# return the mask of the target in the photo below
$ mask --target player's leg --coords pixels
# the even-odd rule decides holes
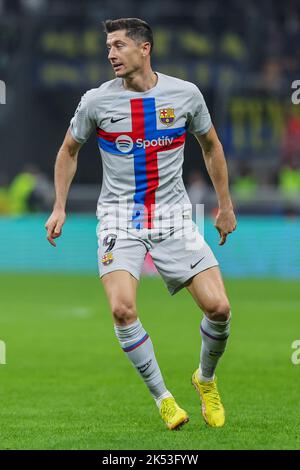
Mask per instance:
[[[164,420],[170,429],[174,429],[188,421],[186,413],[178,407],[172,395],[166,387],[159,367],[156,359],[152,342],[150,337],[143,327],[141,322],[138,317],[136,305],[136,293],[138,284],[138,280],[126,270],[116,270],[102,276],[102,281],[110,306],[114,321],[114,325],[115,333],[124,352],[138,372],[154,398]]]
[[[211,384],[208,407],[212,408],[212,415],[206,419],[211,425],[216,426],[222,425],[224,421],[224,411],[218,396],[214,379],[214,371],[218,361],[224,351],[229,331],[229,323],[230,309],[217,262],[211,250],[199,233],[195,224],[191,224],[187,231],[178,234],[177,238],[172,236],[155,245],[151,252],[155,265],[165,281],[169,290],[172,295],[179,291],[182,287],[188,286],[198,305],[205,313],[201,326],[202,341],[201,360],[201,377],[198,368],[196,372],[197,380],[203,379],[204,384]],[[219,404],[216,418],[215,407],[216,399]]]
[[[119,269],[121,270],[112,271],[106,274],[101,277],[102,282],[110,307],[113,316],[114,324],[118,326],[127,326],[137,320],[136,301],[136,295],[138,283],[139,282],[129,271]]]
[[[219,267],[216,266],[199,273],[190,280],[186,287],[193,297],[197,304],[202,310],[204,314],[200,327],[202,342],[199,376],[201,381],[208,381],[213,380],[216,367],[219,360],[224,352],[229,334],[230,324],[230,305],[225,290]]]
[[[219,268],[216,266],[197,274],[188,282],[186,286],[199,307],[203,310],[204,314],[201,324],[200,329],[202,340],[199,369],[195,371],[192,378],[192,382],[201,397],[202,403],[202,411],[205,421],[212,426],[219,427],[224,425],[225,421],[225,413],[216,384],[215,372],[218,362],[225,350],[230,328],[230,307]]]

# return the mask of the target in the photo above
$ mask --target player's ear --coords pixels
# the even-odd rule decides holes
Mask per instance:
[[[148,55],[150,55],[150,52],[151,46],[149,42],[144,42],[146,43],[142,43],[142,56],[145,57]]]

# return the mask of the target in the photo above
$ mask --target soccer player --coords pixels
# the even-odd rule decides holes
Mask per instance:
[[[220,236],[220,246],[225,243],[227,235],[237,228],[228,187],[228,174],[222,146],[218,138],[203,97],[196,85],[152,70],[150,58],[153,47],[152,30],[146,22],[135,18],[104,21],[104,26],[107,37],[108,58],[114,70],[115,78],[84,94],[78,106],[57,156],[55,167],[56,198],[53,211],[46,224],[48,242],[55,246],[55,239],[61,235],[66,216],[65,209],[68,191],[76,170],[78,153],[92,132],[96,129],[103,166],[103,182],[97,208],[99,223],[97,228],[99,271],[113,316],[115,333],[122,349],[138,372],[155,400],[162,418],[169,429],[175,429],[189,421],[188,415],[177,403],[165,383],[155,356],[153,345],[138,316],[136,305],[136,292],[145,255],[149,252],[171,295],[186,287],[204,314],[200,329],[202,342],[199,367],[192,376],[192,382],[201,399],[203,416],[207,424],[216,427],[224,426],[225,418],[224,409],[218,392],[215,371],[217,364],[225,349],[230,327],[230,308],[217,261],[191,217],[190,204],[182,179],[182,166],[186,131],[194,134],[202,148],[205,163],[217,195],[219,206],[215,224]]]

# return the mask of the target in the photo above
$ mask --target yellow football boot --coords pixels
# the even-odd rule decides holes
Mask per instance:
[[[222,427],[225,422],[225,411],[221,401],[216,382],[217,382],[216,377],[213,381],[207,382],[200,382],[198,372],[198,368],[194,373],[192,377],[192,383],[200,396],[202,404],[202,414],[207,424],[213,427]]]
[[[177,429],[189,421],[189,418],[187,414],[184,410],[180,408],[173,397],[169,397],[163,399],[160,406],[160,414],[163,420],[167,424],[168,429],[173,430]]]

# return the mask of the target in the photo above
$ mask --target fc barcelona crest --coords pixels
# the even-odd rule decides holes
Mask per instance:
[[[108,265],[113,262],[113,254],[112,252],[108,252],[103,255],[101,260],[103,265],[107,266]]]
[[[159,118],[162,123],[163,124],[169,126],[173,123],[175,118],[174,109],[172,108],[165,108],[159,110]]]

